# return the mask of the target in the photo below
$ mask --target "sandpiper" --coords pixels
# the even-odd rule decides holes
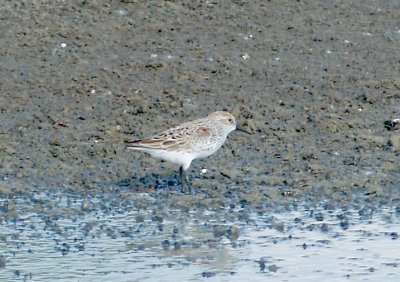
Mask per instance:
[[[182,191],[184,192],[185,187],[189,186],[188,193],[191,190],[185,173],[194,159],[208,157],[217,151],[224,143],[229,133],[235,130],[242,131],[249,134],[247,131],[240,128],[236,125],[235,118],[229,112],[223,111],[218,111],[210,114],[205,118],[198,119],[193,121],[182,123],[148,139],[131,141],[125,140],[126,147],[129,149],[145,152],[156,158],[159,158],[180,165],[180,175],[182,183]]]

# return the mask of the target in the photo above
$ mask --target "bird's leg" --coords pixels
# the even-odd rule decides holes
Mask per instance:
[[[185,171],[182,166],[180,166],[179,173],[180,173],[181,185],[181,192],[185,193],[186,194],[190,194],[191,192],[191,186],[189,182],[188,176],[186,175]]]

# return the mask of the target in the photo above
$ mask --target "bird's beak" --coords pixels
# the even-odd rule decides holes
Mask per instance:
[[[237,126],[236,129],[236,131],[240,131],[248,134],[252,134],[251,133],[247,131],[242,128]]]

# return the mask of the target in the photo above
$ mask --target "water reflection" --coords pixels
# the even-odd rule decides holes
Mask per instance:
[[[32,203],[21,199],[15,201],[15,217],[3,212],[0,234],[1,255],[5,257],[5,265],[0,271],[0,281],[22,280],[31,281],[171,281],[202,281],[212,277],[220,281],[263,281],[267,278],[273,281],[341,281],[345,279],[369,281],[395,281],[400,275],[400,260],[397,240],[400,232],[399,215],[395,209],[388,208],[375,212],[348,211],[300,208],[289,212],[270,214],[253,213],[246,222],[226,220],[223,214],[205,210],[186,213],[176,210],[151,210],[123,209],[101,206],[101,200],[90,199],[91,206],[100,208],[82,212],[82,200],[59,196],[51,200],[59,209],[57,213],[48,211],[47,203],[42,199],[43,211],[39,212],[32,207]],[[36,200],[40,202],[41,195]]]

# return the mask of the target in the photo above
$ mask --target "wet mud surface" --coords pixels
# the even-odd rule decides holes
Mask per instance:
[[[7,271],[8,278],[35,279],[35,270],[23,271],[25,264],[15,264],[17,234],[11,230],[26,221],[31,231],[24,243],[45,238],[53,240],[50,248],[57,257],[68,258],[68,248],[87,255],[95,250],[80,247],[80,241],[70,244],[69,229],[79,227],[81,239],[90,237],[90,226],[102,220],[107,238],[123,241],[130,252],[152,250],[152,231],[138,237],[147,244],[138,246],[134,239],[135,227],[127,228],[122,233],[112,229],[113,215],[124,214],[124,224],[146,222],[162,229],[155,245],[164,253],[188,243],[186,239],[174,240],[170,238],[173,227],[185,225],[176,218],[186,216],[212,225],[206,236],[194,237],[191,247],[210,245],[220,247],[221,241],[244,236],[247,223],[262,214],[320,209],[324,211],[352,211],[359,214],[375,215],[386,209],[393,210],[389,234],[398,227],[400,161],[400,132],[398,126],[389,127],[383,122],[400,116],[400,2],[392,1],[314,1],[308,2],[286,1],[183,2],[91,1],[8,1],[1,6],[0,129],[0,220],[3,226],[1,244],[0,271]],[[179,192],[178,168],[174,165],[151,158],[145,154],[125,151],[123,140],[149,137],[179,123],[203,117],[216,110],[228,110],[235,116],[238,123],[253,134],[232,133],[223,148],[207,159],[194,161],[188,171],[195,195],[184,195]],[[215,275],[185,259],[195,270],[198,280]],[[168,232],[159,227],[173,219]],[[34,257],[24,249],[26,260]],[[46,234],[35,230],[53,230]]]

